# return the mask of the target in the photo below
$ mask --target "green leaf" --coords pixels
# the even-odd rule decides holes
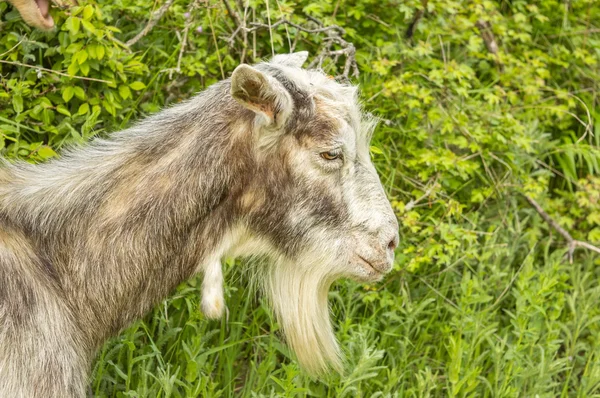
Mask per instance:
[[[76,86],[74,88],[74,93],[76,97],[82,100],[85,100],[86,98],[86,94],[82,87]]]
[[[83,43],[79,42],[75,42],[73,43],[72,43],[66,48],[65,53],[71,54],[75,54],[79,51],[80,51],[83,46]]]
[[[88,113],[89,111],[89,104],[87,103],[82,103],[79,108],[77,113],[80,115],[83,115]]]
[[[71,100],[74,94],[74,90],[72,86],[66,86],[62,91],[62,96],[63,100],[67,103]]]
[[[84,20],[88,20],[93,16],[94,12],[94,7],[90,4],[89,4],[85,6],[83,10],[83,18]]]
[[[118,28],[114,26],[106,26],[105,29],[112,32],[118,33],[122,33],[122,31]]]
[[[80,65],[80,69],[84,76],[88,76],[90,69],[89,63],[85,62]]]
[[[83,138],[82,138],[80,133],[75,129],[74,129],[72,125],[68,123],[65,123],[65,124],[71,132],[72,137],[78,141],[79,142],[84,142]]]
[[[130,84],[129,85],[130,88],[137,91],[146,88],[146,85],[143,83],[139,81],[137,81]]]
[[[114,104],[109,101],[105,100],[102,100],[102,104],[104,109],[113,116],[117,115],[116,114],[116,109],[114,105]]]
[[[104,58],[105,52],[105,47],[102,45],[97,45],[96,48],[96,57],[98,60],[102,60]]]
[[[46,108],[42,111],[42,115],[41,113],[43,123],[47,125],[50,125],[54,119],[54,113],[50,108]]]
[[[127,99],[131,97],[131,92],[129,87],[125,85],[120,85],[119,88],[119,95],[120,95],[122,99]]]
[[[98,46],[94,44],[91,44],[86,47],[87,54],[88,53],[90,58],[95,59],[97,59],[97,56],[96,49]]]
[[[376,146],[372,145],[371,144],[370,149],[371,153],[380,155],[384,154],[382,150]]]
[[[70,12],[72,16],[76,16],[80,14],[83,10],[83,7],[79,6],[75,6],[71,8]]]
[[[21,95],[22,94],[14,94],[12,100],[13,107],[16,113],[18,114],[22,112],[23,112],[23,99]]]
[[[56,109],[57,111],[58,112],[65,115],[70,117],[71,115],[71,114],[67,108],[62,104],[59,104]]]
[[[187,361],[185,380],[191,383],[195,381],[197,379],[199,372],[200,374],[198,364],[194,361]]]
[[[75,35],[79,32],[80,28],[80,19],[72,16],[68,18],[67,19],[63,25],[71,34],[71,35]]]
[[[96,29],[92,23],[86,20],[82,20],[81,22],[86,30],[93,34],[96,34],[97,30]]]
[[[75,57],[80,65],[84,63],[88,58],[88,53],[85,49],[80,51],[75,55]]]
[[[67,69],[68,74],[72,76],[76,76],[78,71],[79,71],[79,65],[74,56],[71,63]]]

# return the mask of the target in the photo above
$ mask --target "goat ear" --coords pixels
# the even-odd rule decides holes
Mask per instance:
[[[289,54],[278,54],[272,58],[271,63],[273,63],[287,66],[300,68],[306,61],[308,57],[309,53],[306,51],[302,51]]]
[[[278,92],[278,89],[270,82],[268,77],[257,69],[245,64],[240,64],[234,71],[231,78],[231,93],[232,97],[245,107],[253,111],[258,114],[262,114],[269,119],[269,124],[275,122],[279,113],[282,109],[282,101],[283,93]]]

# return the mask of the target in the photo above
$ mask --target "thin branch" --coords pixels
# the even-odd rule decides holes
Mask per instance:
[[[267,13],[267,19],[268,23],[267,28],[269,32],[270,44],[271,44],[272,56],[275,56],[274,44],[273,37],[273,28],[271,21],[271,16],[269,6],[269,0],[265,0]]]
[[[412,200],[408,202],[404,208],[405,212],[407,212],[411,210],[418,204],[422,201],[430,196],[435,188],[437,187],[436,180],[437,182],[437,177],[429,187],[428,187],[423,195],[415,200]]]
[[[286,18],[282,18],[272,24],[270,17],[268,12],[268,24],[255,22],[254,9],[252,9],[253,22],[247,23],[247,9],[244,9],[244,18],[242,19],[239,13],[229,2],[231,0],[223,0],[227,13],[234,25],[230,37],[222,37],[228,44],[229,48],[233,47],[236,41],[240,41],[239,34],[243,34],[243,47],[242,54],[245,54],[245,50],[248,44],[248,33],[252,33],[253,41],[253,46],[255,46],[256,40],[256,32],[262,29],[268,29],[272,41],[272,31],[279,26],[284,25],[289,40],[288,26],[292,27],[301,32],[313,34],[326,33],[327,37],[323,39],[323,47],[321,51],[311,63],[308,67],[310,69],[315,67],[322,68],[323,62],[327,57],[332,57],[335,65],[341,56],[345,56],[346,58],[342,75],[335,78],[344,81],[348,81],[350,74],[357,77],[359,73],[357,63],[355,58],[356,50],[353,44],[344,40],[341,36],[346,33],[344,29],[337,25],[333,25],[325,26],[317,19],[307,15],[306,18],[310,23],[314,23],[317,27],[308,27],[292,22]],[[300,35],[296,35],[293,45],[288,39],[290,47],[290,52],[294,50]],[[341,49],[333,49],[334,44],[340,45]],[[256,55],[255,48],[252,54]],[[269,11],[267,1],[267,12]]]
[[[496,63],[502,70],[502,65],[499,58],[499,48],[497,42],[493,33],[489,22],[480,19],[476,22],[476,26],[479,30],[482,38],[489,52],[494,55]]]
[[[264,28],[269,29],[269,28],[273,29],[281,25],[288,25],[293,27],[301,31],[308,33],[321,33],[333,30],[337,30],[340,34],[344,35],[346,33],[344,29],[337,25],[331,25],[319,28],[312,29],[301,26],[288,20],[284,18],[272,24],[271,25],[253,22],[249,23],[254,28],[243,28],[248,32],[252,32]]]
[[[356,50],[353,44],[346,41],[334,30],[329,30],[327,39],[324,39],[324,47],[319,54],[311,63],[308,68],[312,68],[317,67],[321,69],[325,58],[329,57],[333,57],[333,62],[335,65],[338,61],[340,56],[346,56],[346,60],[343,74],[336,77],[336,79],[346,82],[349,80],[349,77],[351,70],[354,77],[359,77],[359,72],[355,57]],[[343,48],[340,50],[332,50],[333,44],[337,44]]]
[[[568,32],[562,32],[559,34],[551,35],[547,37],[549,38],[557,38],[565,36],[579,35],[584,34],[586,35],[591,34],[595,34],[600,33],[600,28],[594,28],[590,29],[576,31]]]
[[[415,13],[412,20],[407,29],[405,33],[405,37],[408,39],[412,38],[417,25],[424,13],[424,9],[420,9],[415,12]]]
[[[243,34],[243,45],[241,53],[240,62],[240,63],[244,63],[246,55],[246,50],[248,46],[248,33],[244,31]],[[246,22],[248,18],[248,6],[244,6],[243,26],[247,25],[246,24]]]
[[[222,61],[219,49],[215,31],[213,24],[211,15],[210,10],[206,13],[208,17],[212,35],[218,60],[221,73],[222,77],[222,79],[225,79],[225,75]]]
[[[240,27],[243,25],[242,20],[239,15],[235,9],[231,7],[228,0],[223,0],[223,2],[226,8],[228,13],[232,18],[237,26]]]
[[[47,72],[71,78],[90,81],[100,82],[110,84],[114,82],[101,79],[92,78],[79,76],[73,76],[66,73],[38,66],[21,63],[12,61],[0,60],[0,64],[1,63],[12,65],[25,67]]]
[[[526,195],[524,195],[525,198],[529,203],[547,223],[561,235],[567,241],[568,247],[568,255],[569,261],[572,265],[573,259],[573,254],[574,250],[578,247],[584,248],[595,252],[600,254],[600,248],[583,241],[576,240],[572,236],[544,211],[542,207],[532,198]]]
[[[14,50],[16,48],[22,43],[23,43],[24,39],[23,39],[13,46],[13,47],[1,54],[0,53],[0,58],[8,54]]]
[[[422,8],[417,10],[414,15],[412,20],[407,29],[405,33],[405,37],[408,39],[412,39],[413,36],[417,26],[419,22],[424,14],[427,7],[428,0],[423,0],[422,3]]]
[[[462,311],[458,305],[453,302],[444,295],[438,290],[421,277],[417,275],[418,279],[427,286],[435,293],[454,308],[455,309],[460,312],[462,312]]]
[[[253,60],[256,60],[257,48],[257,37],[256,32],[252,32],[252,45],[253,43],[252,51],[253,49],[252,54]],[[252,8],[252,20],[255,21],[256,21],[256,12],[255,8]]]
[[[242,29],[242,24],[235,29],[229,38],[226,38],[221,36],[222,39],[226,40],[229,46],[229,47],[233,47],[235,40],[236,39],[239,32],[242,31],[246,36],[247,34],[247,32],[243,30]]]
[[[529,257],[533,252],[535,247],[535,244],[530,250],[524,260],[523,260],[521,265],[515,274],[514,274],[509,283],[491,306],[490,308],[496,307],[495,306],[499,303],[500,303],[506,294],[513,285],[517,278],[520,273],[526,264]]]
[[[294,52],[293,51],[292,48],[292,44],[291,40],[288,26],[286,24],[285,28],[288,45],[290,53]],[[280,3],[279,0],[276,0],[277,5],[279,10],[281,14],[284,14],[284,11],[283,11]],[[297,38],[300,35],[296,35]]]
[[[387,28],[391,28],[392,26],[388,23],[380,19],[377,15],[373,14],[367,14],[366,17],[367,18],[372,20],[386,27]]]
[[[308,67],[309,69],[315,67],[322,68],[325,58],[332,57],[335,65],[341,56],[346,57],[342,74],[336,77],[337,80],[348,81],[350,75],[358,78],[359,72],[355,56],[356,50],[353,44],[348,42],[341,37],[347,32],[341,27],[337,25],[324,26],[320,21],[313,17],[307,16],[309,23],[314,23],[317,27],[308,27],[292,22],[285,18],[280,19],[272,24],[270,20],[267,24],[263,23],[253,22],[246,24],[246,13],[245,11],[243,21],[238,12],[229,4],[229,0],[222,0],[234,25],[233,33],[228,37],[222,37],[232,48],[241,31],[243,35],[244,50],[247,45],[247,34],[252,32],[253,38],[253,45],[255,45],[255,36],[257,31],[263,29],[268,29],[272,39],[272,30],[284,24],[287,32],[287,26],[291,26],[301,32],[313,34],[325,33],[328,35],[323,40],[323,47],[321,51],[315,58]],[[290,52],[294,49],[299,36],[297,34],[294,43],[290,48]],[[334,44],[343,48],[334,50]],[[252,53],[256,54],[256,50]]]
[[[243,19],[237,10],[230,5],[229,0],[223,0],[227,13],[231,18],[235,28],[229,38],[222,38],[227,41],[229,47],[233,48],[236,39],[240,40],[238,35],[241,31],[242,37],[241,41],[242,47],[240,63],[244,63],[243,62],[245,58],[246,50],[248,43],[248,34],[247,30],[243,29],[246,25],[248,7],[244,7],[240,1],[238,5],[242,7],[244,11]]]
[[[150,32],[169,8],[174,2],[174,0],[167,0],[158,10],[153,13],[149,21],[142,31],[140,32],[134,37],[125,43],[129,47],[133,45]]]

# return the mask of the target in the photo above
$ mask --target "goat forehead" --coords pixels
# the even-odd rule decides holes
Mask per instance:
[[[340,116],[359,117],[360,113],[360,108],[357,101],[357,89],[355,86],[342,84],[336,81],[322,72],[317,70],[309,70],[281,65],[267,64],[263,64],[262,67],[266,72],[276,79],[287,89],[294,100],[300,100],[301,103],[319,97],[328,100],[330,106],[339,109]]]
[[[312,109],[308,112],[297,112],[296,115],[302,115],[304,122],[297,123],[300,134],[306,134],[311,135],[317,139],[325,139],[334,137],[337,140],[348,141],[349,137],[353,141],[359,141],[363,135],[368,139],[367,135],[361,134],[362,118],[360,110],[357,106],[352,107],[345,103],[325,96],[320,93],[316,93],[312,98]]]
[[[311,70],[281,65],[268,64],[267,69],[275,77],[284,78],[295,84],[299,88],[305,91],[310,95],[320,92],[328,93],[330,96],[342,98],[348,101],[355,101],[356,88],[354,86],[341,84],[329,76],[318,70]]]

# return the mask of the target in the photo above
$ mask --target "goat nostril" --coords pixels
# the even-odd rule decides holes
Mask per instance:
[[[388,248],[390,251],[394,251],[396,248],[398,243],[398,239],[397,238],[393,238],[388,244]]]

